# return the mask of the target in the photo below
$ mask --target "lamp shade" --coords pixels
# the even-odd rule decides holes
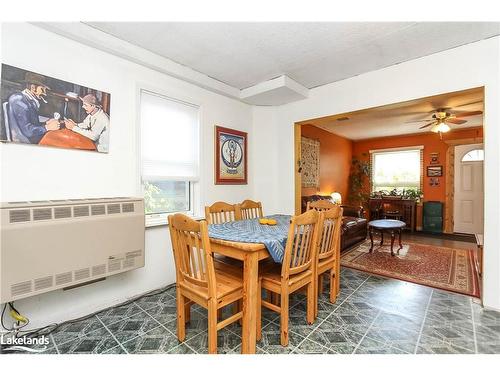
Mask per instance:
[[[342,198],[341,199],[341,194],[337,192],[333,192],[331,195],[332,199],[332,202],[336,204],[341,204]]]
[[[438,131],[442,133],[446,133],[446,132],[450,131],[450,127],[445,123],[441,123],[439,126],[439,130]]]
[[[443,122],[439,122],[431,128],[431,131],[435,133],[445,133],[449,131],[450,131],[450,126]]]

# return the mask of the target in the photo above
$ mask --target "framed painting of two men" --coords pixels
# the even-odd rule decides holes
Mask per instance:
[[[107,153],[109,148],[110,106],[110,94],[105,92],[79,85],[8,65],[2,63],[0,97],[1,102],[0,117],[0,141],[86,150]]]

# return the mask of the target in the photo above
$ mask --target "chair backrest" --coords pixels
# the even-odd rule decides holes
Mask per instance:
[[[319,211],[323,211],[331,209],[337,206],[336,205],[336,204],[328,200],[318,200],[311,202],[307,202],[307,210],[313,209]]]
[[[216,284],[213,257],[210,246],[207,223],[203,220],[198,222],[180,213],[168,216],[169,227],[176,266],[177,282],[189,286],[207,288],[209,297],[216,297]]]
[[[310,269],[316,260],[318,247],[318,242],[317,240],[319,224],[323,214],[315,210],[310,210],[305,213],[292,218],[289,229],[282,266],[281,277],[287,279],[292,275],[300,273]]]
[[[261,202],[257,202],[250,200],[244,200],[240,205],[241,217],[243,220],[263,217],[262,205]]]
[[[206,219],[209,224],[219,224],[231,221],[241,220],[241,214],[240,210],[239,205],[222,202],[217,202],[209,206],[205,206],[205,213]]]
[[[336,256],[338,256],[338,251],[340,247],[340,232],[343,213],[343,210],[339,205],[329,210],[322,212],[323,217],[320,226],[318,238],[319,240],[318,259],[321,260]]]

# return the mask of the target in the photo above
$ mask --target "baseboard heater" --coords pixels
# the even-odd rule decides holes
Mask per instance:
[[[0,264],[0,303],[13,301],[51,291],[81,284],[145,266],[145,225],[144,204],[142,198],[130,198],[120,197],[114,198],[13,202],[1,203]]]

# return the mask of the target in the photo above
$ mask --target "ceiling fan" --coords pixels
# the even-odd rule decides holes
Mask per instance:
[[[418,129],[421,129],[431,127],[430,130],[436,133],[443,133],[447,132],[451,129],[449,124],[453,124],[458,125],[463,124],[468,121],[461,118],[483,114],[483,112],[479,110],[473,111],[455,111],[451,112],[452,108],[446,107],[448,108],[439,108],[429,113],[433,113],[431,119],[416,121],[410,121],[406,123],[427,122]],[[469,103],[470,104],[460,105],[462,106],[468,105],[476,103]]]

